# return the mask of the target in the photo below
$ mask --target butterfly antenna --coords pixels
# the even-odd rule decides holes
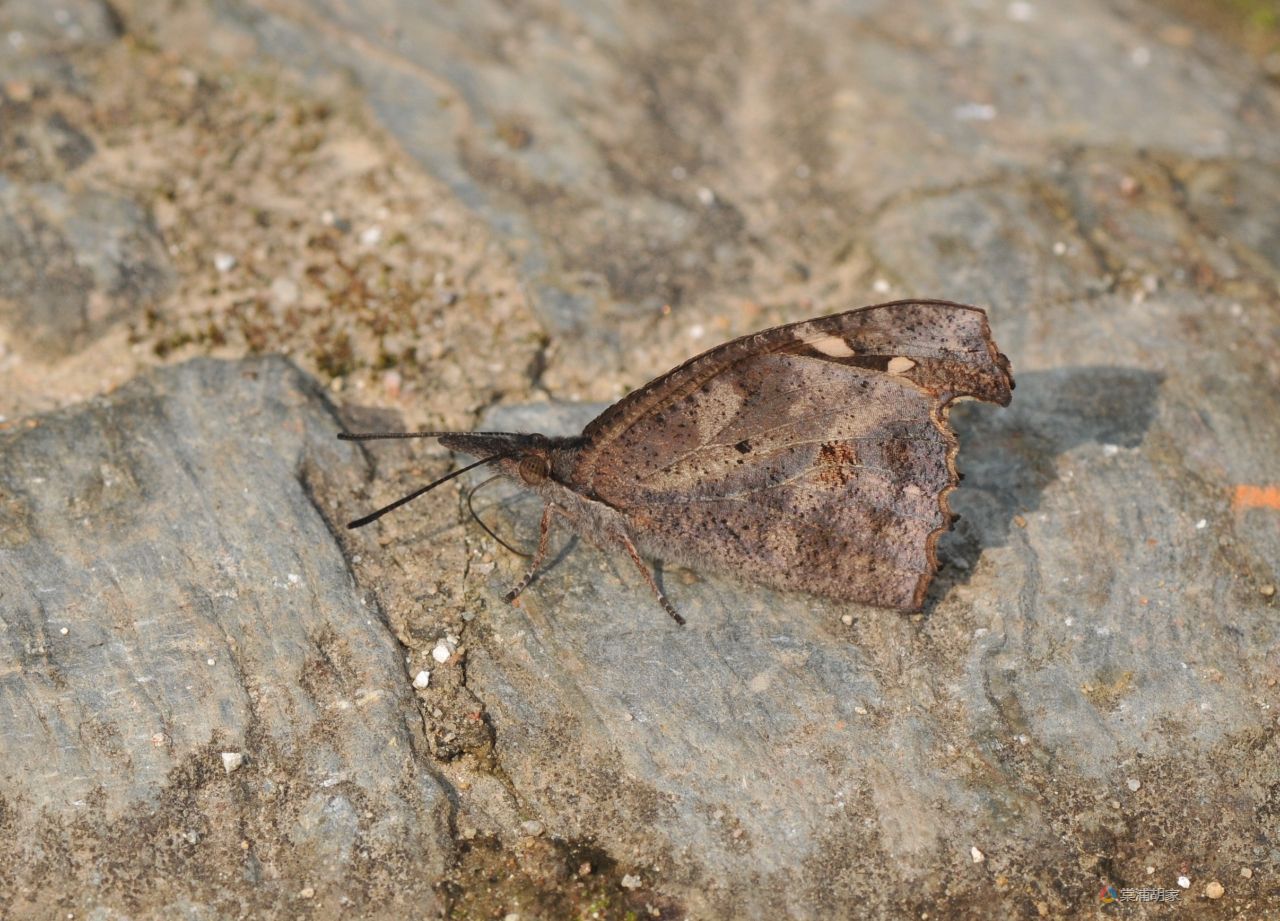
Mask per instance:
[[[466,493],[466,501],[469,512],[473,518],[487,534],[509,551],[521,557],[529,558],[533,555],[514,548],[487,526],[475,511],[472,502],[474,495],[487,484],[498,478],[502,474],[495,474],[482,482]]]
[[[513,456],[505,453],[495,455],[475,462],[448,474],[420,488],[396,501],[361,518],[352,521],[347,524],[347,529],[355,529],[371,523],[386,514],[404,505],[431,490],[477,467]],[[407,437],[410,433],[401,433]],[[400,437],[395,434],[389,437]]]
[[[511,433],[493,432],[466,432],[444,431],[426,431],[422,432],[384,432],[356,433],[342,432],[337,434],[338,440],[351,441],[363,441],[385,439],[398,439],[436,437],[451,435],[462,435],[497,436]]]

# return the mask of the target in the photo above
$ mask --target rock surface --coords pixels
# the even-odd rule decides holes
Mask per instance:
[[[175,287],[126,288],[93,330],[36,341],[69,313],[40,292],[48,273],[0,270],[0,567],[1,771],[0,905],[7,914],[347,916],[766,918],[1077,917],[1095,911],[1100,887],[1168,889],[1198,918],[1275,914],[1280,846],[1276,590],[1280,571],[1280,231],[1276,216],[1280,91],[1260,66],[1142,2],[872,2],[814,5],[289,2],[60,4],[12,0],[0,9],[5,63],[0,192],[8,204],[68,194],[69,218],[85,219],[85,189],[109,196],[157,234],[145,264],[172,260]],[[556,560],[513,608],[500,600],[523,567],[472,523],[454,483],[352,534],[340,525],[450,469],[442,451],[421,443],[335,444],[332,430],[474,425],[573,433],[606,402],[721,340],[775,323],[907,296],[941,296],[985,305],[1019,383],[1009,409],[965,404],[953,412],[965,478],[925,614],[917,617],[769,592],[731,577],[666,569],[663,583],[690,623],[676,629],[626,562],[561,536]],[[536,536],[537,505],[496,484],[472,497],[482,520],[517,548]],[[62,412],[15,418],[101,390],[141,365],[286,350],[303,370],[276,360],[184,363]],[[343,405],[340,424],[311,378]]]
[[[142,379],[81,409],[42,417],[0,435],[0,579],[3,583],[3,679],[0,683],[0,813],[6,818],[1,896],[9,917],[48,917],[55,910],[117,909],[156,917],[196,911],[219,917],[280,911],[308,887],[320,905],[431,907],[433,881],[449,861],[448,800],[423,757],[421,724],[404,676],[401,653],[374,600],[360,590],[313,494],[326,471],[353,467],[354,452],[332,439],[338,421],[307,380],[282,360],[233,363],[198,360]],[[71,894],[63,887],[76,880],[98,883]]]

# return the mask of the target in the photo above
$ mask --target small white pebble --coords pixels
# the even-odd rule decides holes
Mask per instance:
[[[852,626],[854,620],[852,614],[846,614],[841,616],[841,622],[846,626]]]
[[[216,660],[213,658],[208,658],[205,663],[209,666],[213,666],[216,664]]]
[[[363,245],[372,247],[377,245],[381,241],[383,232],[381,226],[375,225],[363,230],[360,236],[360,241]]]
[[[213,258],[214,266],[217,271],[224,274],[232,270],[237,265],[237,261],[236,257],[228,253],[222,252],[217,252]]]
[[[991,121],[997,116],[997,108],[991,104],[976,103],[971,102],[953,108],[953,117],[960,121]]]
[[[1137,792],[1141,787],[1141,783],[1139,779],[1135,778],[1130,778],[1127,782],[1128,789],[1133,792]]]
[[[545,832],[545,826],[541,821],[535,820],[529,820],[521,823],[520,828],[523,835],[530,837],[539,837]]]
[[[503,921],[520,921],[520,917],[519,913],[515,912],[511,912],[504,915]]]
[[[623,718],[625,722],[630,722],[634,721],[634,716],[630,713],[626,713]]]
[[[1147,866],[1146,871],[1147,875],[1154,875],[1155,871],[1155,866]]]
[[[1246,879],[1251,879],[1253,875],[1253,870],[1249,867],[1243,867],[1240,871],[1240,876]]]
[[[241,767],[243,763],[244,757],[242,753],[238,752],[221,752],[221,760],[225,773],[229,775]]]
[[[1104,456],[1111,457],[1117,455],[1120,449],[1116,444],[1103,444],[1103,452]]]
[[[1225,893],[1225,887],[1218,881],[1214,880],[1207,884],[1204,891],[1205,896],[1212,900],[1220,899]]]
[[[437,662],[442,664],[448,661],[452,654],[452,651],[444,640],[439,640],[432,651],[432,656]]]
[[[307,886],[300,890],[298,894],[299,898],[308,900],[314,897],[315,891],[313,887]]]
[[[1007,9],[1008,18],[1017,22],[1027,22],[1032,20],[1035,15],[1035,10],[1032,4],[1018,0],[1018,2],[1010,3]]]
[[[286,307],[296,304],[300,295],[299,287],[293,280],[285,277],[278,277],[271,282],[270,289],[271,297],[276,304]]]
[[[863,716],[867,715],[868,711],[865,707],[859,705],[854,707],[854,712],[858,715]]]
[[[1202,530],[1206,528],[1208,523],[1206,519],[1200,519],[1195,526],[1197,530]]]
[[[985,854],[975,846],[971,846],[970,853],[973,863],[979,864],[985,861]]]
[[[622,887],[631,890],[640,889],[642,882],[639,876],[631,874],[627,874],[622,877],[621,883]]]
[[[716,196],[713,190],[704,186],[697,189],[697,196],[700,203],[705,206],[709,207],[714,204],[716,200]]]
[[[1177,878],[1177,885],[1184,890],[1190,888],[1191,882],[1187,876],[1184,875]]]
[[[1150,63],[1152,55],[1150,49],[1144,46],[1139,46],[1130,51],[1130,61],[1133,67],[1140,69],[1145,67]]]
[[[1052,247],[1053,253],[1060,256],[1065,254],[1067,250],[1067,247],[1065,243],[1061,241],[1056,241]]]
[[[872,287],[874,292],[878,294],[883,294],[888,293],[891,289],[891,285],[886,279],[878,278],[873,281]]]
[[[412,683],[414,688],[421,689],[428,687],[430,678],[430,672],[427,670],[420,670],[414,678]]]
[[[288,582],[293,585],[297,585],[300,581],[300,576],[295,573],[288,573],[287,576]]]
[[[66,627],[62,627],[59,631],[61,635],[65,636],[69,634],[69,629]]]

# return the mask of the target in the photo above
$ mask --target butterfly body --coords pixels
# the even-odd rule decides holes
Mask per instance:
[[[712,348],[623,398],[572,438],[497,433],[440,435],[444,445],[495,462],[500,471],[536,491],[544,501],[543,530],[534,566],[512,595],[525,588],[546,553],[548,531],[558,517],[596,544],[621,547],[632,557],[668,612],[679,619],[640,556],[725,572],[778,588],[906,610],[919,610],[937,565],[935,544],[952,520],[946,496],[956,485],[956,440],[945,420],[951,402],[967,396],[1007,406],[1013,386],[1008,360],[996,348],[982,309],[940,301],[911,301],[870,307],[771,329]]]

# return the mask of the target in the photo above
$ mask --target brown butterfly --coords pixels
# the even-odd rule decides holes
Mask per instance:
[[[908,611],[919,610],[938,564],[934,545],[952,523],[946,496],[958,483],[954,459],[959,444],[946,422],[949,405],[964,396],[1008,406],[1014,384],[1008,359],[997,350],[983,309],[942,301],[899,301],[768,329],[712,348],[622,398],[574,437],[494,432],[342,433],[345,440],[426,437],[481,459],[347,526],[360,527],[465,471],[487,463],[538,493],[544,503],[539,542],[528,572],[505,597],[510,603],[528,586],[546,558],[552,524],[559,518],[586,539],[625,550],[671,618],[684,622],[655,580],[643,557],[731,573],[770,586]]]

